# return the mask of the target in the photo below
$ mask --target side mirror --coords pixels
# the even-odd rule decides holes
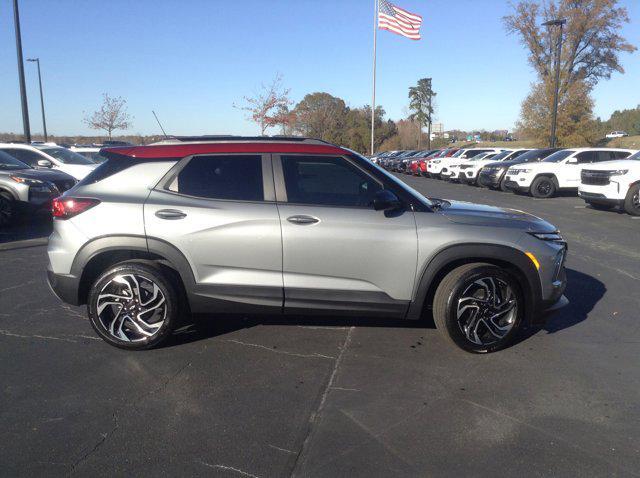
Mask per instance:
[[[48,168],[52,168],[53,166],[53,165],[50,160],[42,159],[42,160],[38,160],[37,164],[39,167]]]
[[[577,158],[572,158],[567,160],[567,164],[577,164],[578,162]]]
[[[373,200],[373,206],[376,211],[385,210],[396,209],[400,207],[401,203],[398,197],[392,192],[388,190],[381,190],[376,193]]]

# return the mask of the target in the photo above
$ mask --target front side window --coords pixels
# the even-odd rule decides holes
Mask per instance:
[[[41,151],[65,164],[74,165],[91,165],[95,163],[77,153],[61,147],[37,147]]]
[[[596,161],[596,152],[592,151],[585,151],[576,155],[577,162],[581,164],[588,163],[592,163]]]
[[[0,151],[0,170],[9,170],[26,169],[31,168],[25,163],[2,151]]]
[[[372,205],[375,194],[383,188],[379,183],[345,159],[341,157],[305,156],[282,156],[282,165],[288,202],[293,203],[332,206],[359,207],[368,207]]]
[[[3,150],[3,151],[13,157],[33,167],[37,166],[39,160],[43,160],[46,158],[41,155],[33,151],[27,149],[17,148],[7,148]]]
[[[191,158],[187,164],[178,174],[169,187],[171,191],[186,195],[210,199],[216,199],[246,201],[264,201],[264,193],[262,169],[262,157],[258,155],[230,155],[228,156],[198,156]]]

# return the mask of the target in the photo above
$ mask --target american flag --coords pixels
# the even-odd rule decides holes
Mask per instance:
[[[392,4],[385,0],[379,0],[378,15],[378,28],[390,31],[401,35],[413,40],[417,40],[421,39],[419,29],[422,22],[422,17],[416,14],[411,13]]]

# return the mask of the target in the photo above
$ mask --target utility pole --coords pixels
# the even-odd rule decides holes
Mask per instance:
[[[40,95],[41,106],[44,137],[44,141],[46,142],[48,141],[48,137],[46,123],[45,111],[43,95],[43,90],[41,76],[41,71],[39,57],[34,59],[27,59],[28,62],[36,62],[37,64],[38,75]]]
[[[19,14],[18,4],[18,0],[13,0],[14,14],[14,22],[16,41],[19,80],[21,97],[21,103],[25,141],[29,143],[31,142],[31,138],[28,107],[27,100],[25,82],[22,48]]]
[[[563,34],[563,26],[566,22],[566,19],[555,19],[543,23],[543,26],[559,26],[559,32],[556,46],[555,67],[555,78],[554,101],[552,114],[552,118],[550,142],[550,147],[555,149],[556,143],[557,113],[558,107],[560,72],[560,64],[562,48]]]
[[[432,117],[432,78],[427,78],[429,87],[429,94],[428,121],[428,136],[427,149],[431,151],[431,139]]]

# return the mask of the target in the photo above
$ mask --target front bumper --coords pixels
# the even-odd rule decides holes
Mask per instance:
[[[596,185],[580,184],[578,193],[580,197],[587,198],[587,197],[602,198],[605,200],[616,200],[623,204],[628,190],[628,181],[624,186],[616,180],[610,180],[609,184],[605,185]],[[618,176],[615,177],[617,180]]]
[[[624,199],[618,199],[606,197],[604,194],[581,191],[578,192],[579,197],[587,202],[601,204],[605,205],[620,206],[624,205]]]
[[[478,176],[478,184],[484,187],[493,188],[497,188],[500,186],[501,178],[502,174],[498,174],[486,173],[481,172]]]
[[[506,188],[512,191],[525,192],[529,192],[529,187],[527,186],[523,186],[518,183],[514,181],[506,179],[504,184]]]

